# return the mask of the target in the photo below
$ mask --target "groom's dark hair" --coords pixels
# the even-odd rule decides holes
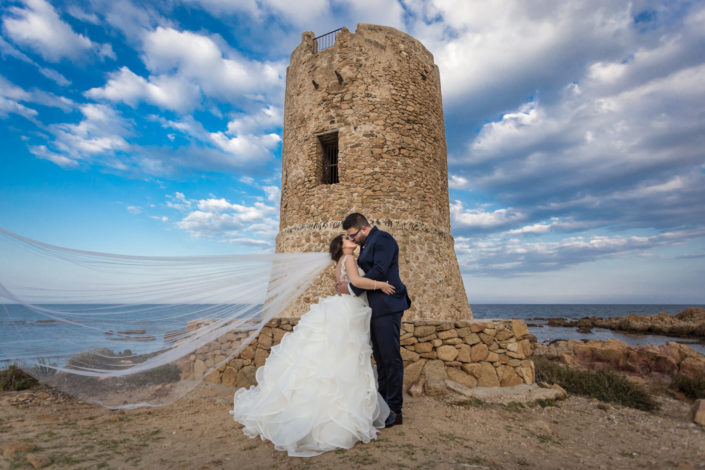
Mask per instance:
[[[365,216],[359,213],[351,213],[345,218],[342,224],[343,230],[347,230],[350,228],[354,228],[359,229],[366,226],[371,226]]]

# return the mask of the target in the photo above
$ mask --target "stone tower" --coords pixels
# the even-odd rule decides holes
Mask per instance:
[[[341,222],[349,212],[360,212],[381,229],[392,234],[400,246],[400,275],[408,288],[413,304],[404,319],[471,319],[472,315],[461,277],[450,229],[446,147],[439,72],[432,55],[422,44],[410,36],[393,28],[361,23],[354,34],[343,28],[337,34],[331,47],[321,51],[312,32],[303,33],[301,42],[292,53],[287,71],[283,136],[280,230],[276,242],[276,252],[326,251],[331,239],[342,232]],[[317,297],[335,294],[331,266],[283,316],[300,316]]]

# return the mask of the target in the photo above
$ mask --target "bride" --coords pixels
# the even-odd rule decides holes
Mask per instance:
[[[339,448],[350,449],[358,440],[366,443],[376,438],[377,428],[382,428],[389,413],[388,407],[378,392],[371,363],[370,324],[371,311],[364,293],[360,296],[346,295],[321,298],[318,304],[313,304],[291,333],[284,336],[280,344],[272,347],[270,355],[263,366],[256,371],[257,386],[237,390],[234,397],[234,408],[231,412],[235,421],[244,425],[243,432],[253,438],[259,435],[263,439],[270,440],[278,450],[286,450],[289,456],[308,457]],[[361,277],[353,253],[357,244],[340,234],[330,242],[330,255],[336,263],[335,278],[366,290],[379,289],[386,294],[392,294],[395,288],[388,283],[375,281]]]

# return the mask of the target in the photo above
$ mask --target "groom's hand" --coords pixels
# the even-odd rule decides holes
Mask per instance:
[[[347,282],[339,281],[337,282],[336,283],[336,292],[340,295],[349,295],[348,286]]]

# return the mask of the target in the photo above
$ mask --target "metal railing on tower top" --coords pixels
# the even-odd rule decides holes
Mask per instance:
[[[343,28],[339,28],[337,29],[319,36],[315,38],[316,44],[316,52],[324,50],[331,47],[335,44],[335,37]]]

